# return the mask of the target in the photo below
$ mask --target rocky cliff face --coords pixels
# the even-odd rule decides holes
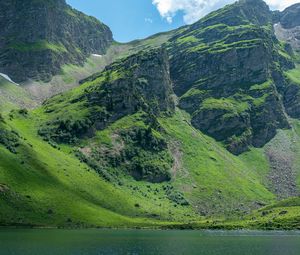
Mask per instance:
[[[164,49],[159,50],[155,50],[143,52],[133,55],[126,59],[123,59],[106,68],[102,74],[91,77],[87,81],[95,79],[96,80],[104,75],[105,81],[101,87],[96,86],[86,91],[86,95],[88,99],[89,105],[98,105],[105,106],[108,111],[112,113],[111,119],[114,121],[122,116],[134,113],[138,108],[157,116],[162,112],[173,112],[174,108],[174,104],[171,96],[173,92],[169,72],[169,68],[168,57]]]
[[[280,18],[280,22],[284,28],[289,29],[289,28],[293,28],[297,26],[300,26],[300,3],[298,3],[287,8],[281,13]]]
[[[277,13],[274,28],[275,34],[278,39],[286,43],[286,48],[295,62],[298,63],[297,68],[291,72],[287,72],[286,79],[281,83],[285,83],[284,87],[285,89],[283,92],[283,98],[286,111],[291,117],[296,118],[300,118],[300,88],[299,83],[296,78],[298,77],[299,69],[300,37],[300,4],[296,4],[287,8],[283,12]]]
[[[276,23],[274,27],[277,38],[290,44],[294,50],[299,52],[300,50],[300,4],[296,4],[289,7],[282,12],[277,14],[276,17]]]
[[[49,120],[41,130],[41,134],[53,140],[67,142],[73,137],[78,137],[93,133],[93,130],[101,130],[125,116],[134,114],[140,111],[145,112],[151,116],[160,116],[161,113],[169,114],[174,111],[174,103],[172,97],[172,87],[169,72],[168,58],[166,52],[160,48],[155,50],[143,51],[113,64],[109,66],[102,72],[91,77],[83,82],[79,88],[62,95],[57,96],[45,102],[44,107],[45,112],[48,113]],[[73,110],[77,108],[77,112]]]
[[[268,6],[261,0],[243,0],[210,14],[174,37],[169,44],[171,73],[174,84],[175,93],[180,97],[180,107],[188,111],[192,116],[192,124],[197,128],[216,139],[225,143],[230,151],[236,154],[243,152],[251,145],[261,147],[274,136],[278,128],[289,127],[280,93],[285,90],[283,70],[295,67],[286,50],[276,39],[271,23],[273,19],[273,15]]]
[[[109,28],[97,20],[71,8],[66,4],[65,0],[53,0],[49,1],[41,0],[30,0],[26,1],[12,0],[0,2],[0,24],[1,28],[0,35],[0,72],[4,73],[8,75],[17,82],[21,82],[30,79],[47,81],[51,79],[52,75],[56,74],[60,72],[60,67],[64,64],[82,64],[87,56],[93,53],[103,54],[112,41],[112,34]]]

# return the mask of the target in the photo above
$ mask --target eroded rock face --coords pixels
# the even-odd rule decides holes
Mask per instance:
[[[106,81],[100,86],[93,86],[86,91],[86,96],[90,106],[104,106],[108,114],[106,121],[112,122],[126,115],[132,114],[141,109],[157,116],[162,112],[174,112],[174,102],[171,96],[173,92],[169,72],[169,68],[168,57],[164,49],[159,49],[145,52],[141,52],[120,61],[106,68],[104,72],[99,77],[105,76]],[[86,81],[93,79],[98,80],[97,74]]]
[[[168,57],[164,49],[154,49],[156,50],[143,51],[124,59],[109,66],[102,72],[84,80],[82,86],[86,88],[79,93],[72,91],[68,94],[58,96],[44,102],[44,111],[49,114],[49,120],[40,130],[41,135],[57,142],[68,142],[83,135],[93,135],[93,130],[101,130],[123,117],[142,111],[152,116],[158,117],[162,114],[169,114],[174,112],[175,105],[172,96],[173,92],[169,72]],[[77,116],[74,113],[74,107],[78,112],[85,108],[85,114]],[[60,111],[60,115],[51,114],[56,111]],[[67,110],[68,114],[64,114]]]
[[[65,0],[29,0],[25,1],[13,0],[1,1],[0,6],[0,53],[1,57],[0,64],[0,72],[7,74],[16,82],[20,82],[30,79],[47,81],[51,79],[52,75],[56,74],[60,72],[60,67],[64,64],[82,64],[87,56],[93,53],[103,54],[112,42],[112,33],[108,27],[95,19],[73,9],[66,4]]]
[[[298,57],[300,50],[300,4],[296,4],[289,7],[282,12],[277,13],[276,23],[274,27],[275,34],[278,39],[286,43],[286,47],[291,56],[296,60]],[[283,89],[280,87],[280,91],[283,96],[283,98],[285,109],[289,116],[293,118],[300,118],[300,87],[298,83],[288,77],[283,81],[281,81],[281,84],[284,84]]]
[[[295,118],[300,119],[300,88],[299,84],[296,84],[290,83],[288,87],[285,92],[284,97],[284,101],[286,112],[293,118]]]
[[[282,12],[278,12],[275,16],[276,16],[275,22],[277,23],[274,26],[275,33],[278,39],[286,42],[291,45],[294,50],[299,51],[300,51],[300,4],[296,4],[289,7]]]
[[[300,49],[300,25],[292,28],[287,29],[283,27],[281,23],[278,23],[274,25],[274,27],[275,33],[278,39],[287,42],[294,50],[299,51]],[[300,12],[299,15],[300,17]]]
[[[250,145],[261,147],[276,135],[276,129],[289,127],[280,93],[286,90],[283,71],[294,67],[294,63],[289,59],[287,51],[277,40],[270,22],[273,20],[273,15],[266,4],[259,0],[248,0],[235,3],[211,14],[179,33],[171,39],[169,46],[171,73],[171,77],[174,83],[174,91],[180,97],[179,106],[189,112],[192,116],[192,124],[197,128],[218,140],[223,141],[231,152],[238,154],[247,150]]]
[[[287,8],[281,13],[280,22],[285,29],[290,29],[300,25],[300,3],[298,3]]]

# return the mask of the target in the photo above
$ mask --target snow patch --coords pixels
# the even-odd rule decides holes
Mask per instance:
[[[9,76],[3,73],[0,73],[0,76],[7,80],[8,81],[14,84],[19,86],[20,85],[16,83],[12,80],[11,79]]]
[[[102,57],[102,55],[96,54],[92,54],[92,56],[97,57]]]

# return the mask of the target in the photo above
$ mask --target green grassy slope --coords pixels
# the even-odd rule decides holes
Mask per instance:
[[[297,64],[295,69],[290,70],[287,72],[286,73],[289,79],[293,82],[300,85],[300,64]]]
[[[5,124],[1,124],[1,129],[14,129],[19,135],[21,145],[17,147],[17,154],[12,153],[0,144],[0,183],[1,225],[64,226],[89,227],[93,226],[110,227],[163,227],[180,226],[175,222],[186,223],[182,227],[205,228],[296,228],[299,217],[299,205],[295,205],[292,199],[290,203],[283,202],[261,209],[246,216],[247,206],[252,203],[271,204],[275,201],[274,196],[264,185],[266,176],[268,172],[268,164],[263,149],[255,149],[238,157],[232,155],[212,139],[195,130],[189,123],[189,115],[177,109],[176,114],[170,118],[165,118],[160,120],[169,140],[170,148],[176,160],[171,171],[172,177],[172,185],[188,199],[190,206],[180,206],[168,199],[163,191],[167,183],[153,184],[146,182],[138,182],[127,176],[122,177],[122,185],[106,182],[93,170],[76,158],[71,147],[63,144],[58,150],[42,140],[36,133],[37,123],[35,113],[24,116],[14,112],[14,117]],[[95,138],[104,144],[117,129],[130,127],[138,123],[134,116],[123,118],[105,130],[100,132]],[[239,209],[233,213],[232,209]],[[239,220],[234,219],[239,215]]]
[[[135,128],[148,129],[148,125],[139,113],[128,115],[112,123],[102,131],[98,131],[92,136],[82,138],[72,144],[57,144],[45,140],[37,134],[43,122],[47,121],[49,112],[53,119],[61,115],[63,109],[68,109],[72,117],[83,118],[89,109],[80,103],[80,95],[100,81],[88,82],[62,95],[49,100],[44,106],[28,113],[24,111],[16,111],[4,114],[6,122],[1,121],[1,130],[8,130],[18,141],[7,146],[7,141],[0,141],[0,221],[1,225],[81,227],[171,227],[216,228],[287,228],[298,227],[294,224],[299,216],[299,206],[278,206],[272,213],[264,213],[265,208],[260,211],[250,211],[276,202],[269,176],[272,171],[267,155],[269,149],[278,147],[286,139],[295,145],[290,148],[293,153],[293,171],[297,174],[299,183],[298,159],[300,144],[300,134],[299,121],[291,120],[294,129],[280,131],[276,137],[262,149],[253,148],[249,151],[238,156],[229,153],[222,144],[205,135],[191,125],[189,114],[177,108],[173,116],[165,116],[157,119],[160,127],[152,132],[155,137],[167,141],[169,151],[174,159],[170,170],[171,182],[153,183],[135,180],[122,169],[128,162],[112,170],[117,172],[117,179],[106,181],[103,175],[76,157],[78,150],[89,153],[90,151],[110,156],[123,150],[127,144],[119,136],[123,133],[128,134]],[[160,165],[166,159],[158,157],[153,153],[153,163]],[[147,151],[141,151],[142,155],[148,160]]]
[[[241,159],[232,155],[211,139],[191,127],[185,114],[178,110],[175,116],[161,121],[170,139],[170,146],[180,144],[179,148],[182,153],[182,158],[175,148],[171,149],[178,160],[172,170],[173,181],[172,185],[183,194],[190,202],[190,206],[182,206],[175,203],[166,196],[165,189],[168,183],[154,184],[146,182],[139,182],[127,176],[122,177],[122,185],[118,185],[104,181],[95,171],[79,161],[74,155],[71,147],[65,145],[55,148],[42,140],[37,134],[37,119],[34,113],[25,116],[15,113],[13,118],[7,122],[6,127],[13,126],[21,138],[21,145],[16,149],[18,154],[13,154],[0,145],[0,181],[1,225],[75,226],[101,226],[107,227],[116,226],[123,227],[164,225],[164,222],[189,222],[201,219],[199,215],[213,214],[215,209],[217,215],[221,213],[230,212],[234,208],[240,207],[240,214],[252,203],[267,203],[273,201],[274,197],[263,185],[259,173],[266,170],[259,167],[250,167],[245,164],[246,159]],[[136,124],[137,120],[125,117],[104,131],[106,135],[113,134],[116,129],[129,127]],[[97,136],[105,143],[105,135],[101,133]],[[259,159],[264,160],[260,154]]]
[[[121,188],[106,182],[86,165],[81,163],[71,152],[71,148],[65,148],[61,150],[55,149],[36,136],[34,119],[30,118],[19,117],[5,124],[7,129],[12,125],[19,135],[21,141],[17,149],[17,154],[12,153],[0,145],[0,178],[1,182],[0,189],[0,201],[1,207],[0,218],[1,225],[24,225],[47,226],[83,226],[120,227],[125,226],[129,227],[150,225],[154,226],[158,223],[154,215],[160,213],[163,218],[167,218],[167,208],[164,204],[161,209],[154,205],[151,200],[145,200],[141,194],[135,192],[129,195],[130,190],[125,187]],[[136,184],[146,191],[146,184]]]
[[[249,226],[260,228],[269,229],[300,229],[300,198],[298,197],[296,198],[292,198],[285,200],[279,202],[266,207],[255,212],[246,218],[246,221]]]
[[[267,177],[269,173],[269,165],[264,149],[254,149],[237,157],[231,154],[221,145],[192,127],[187,113],[177,109],[173,117],[163,118],[159,120],[164,132],[162,133],[168,141],[169,147],[174,159],[174,164],[171,170],[172,179],[170,183],[154,184],[142,181],[137,181],[126,175],[120,175],[121,184],[106,181],[88,166],[77,159],[74,154],[74,147],[67,145],[61,145],[56,149],[37,135],[40,116],[39,110],[27,114],[15,112],[6,119],[6,124],[1,124],[1,130],[15,130],[19,137],[20,145],[16,147],[17,154],[12,153],[0,144],[0,204],[2,209],[0,213],[1,225],[66,226],[88,227],[94,226],[107,227],[167,227],[178,226],[182,227],[205,228],[290,228],[297,227],[297,219],[299,219],[299,206],[280,203],[276,206],[264,208],[245,216],[249,209],[275,203],[275,197],[267,187]],[[92,144],[96,141],[101,144],[110,143],[116,131],[140,125],[138,116],[130,116],[121,119],[103,131],[99,131],[95,137],[83,141],[83,145]],[[172,187],[189,201],[189,206],[181,205],[171,200],[166,193],[166,187]],[[281,132],[299,134],[299,121],[293,121],[294,129]]]
[[[31,99],[31,98],[28,92],[21,87],[14,84],[1,77],[0,78],[0,113],[8,113],[10,110],[20,108],[28,108],[32,107],[37,104]]]
[[[249,229],[272,230],[300,230],[300,201],[299,196],[295,198],[290,198],[270,205],[255,211],[248,215],[247,216],[238,218],[234,217],[226,220],[222,219],[209,219],[205,221],[192,222],[188,224],[174,225],[169,225],[168,228],[177,228],[179,227],[183,229],[225,229],[229,230],[238,229]]]
[[[240,157],[236,157],[230,153],[221,145],[192,127],[189,116],[183,112],[178,110],[173,118],[161,120],[163,126],[167,131],[170,140],[175,150],[172,154],[176,154],[180,162],[177,170],[173,173],[175,185],[184,192],[199,213],[203,215],[221,214],[224,215],[244,213],[251,208],[273,201],[274,195],[264,187],[264,177],[268,171],[268,164],[262,150],[254,149]]]

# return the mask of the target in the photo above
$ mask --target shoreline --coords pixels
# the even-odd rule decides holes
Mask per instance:
[[[278,232],[299,232],[300,235],[300,228],[256,228],[252,227],[246,228],[233,227],[217,226],[211,228],[199,227],[195,227],[182,225],[175,227],[172,225],[168,226],[148,227],[132,226],[134,227],[113,227],[91,226],[84,227],[74,226],[42,226],[24,225],[20,226],[16,225],[0,225],[0,230],[11,229],[16,229],[49,230],[149,230],[156,231],[154,230],[161,231],[221,231],[219,232],[226,231],[230,231],[234,232],[238,231],[249,232],[257,231]]]

